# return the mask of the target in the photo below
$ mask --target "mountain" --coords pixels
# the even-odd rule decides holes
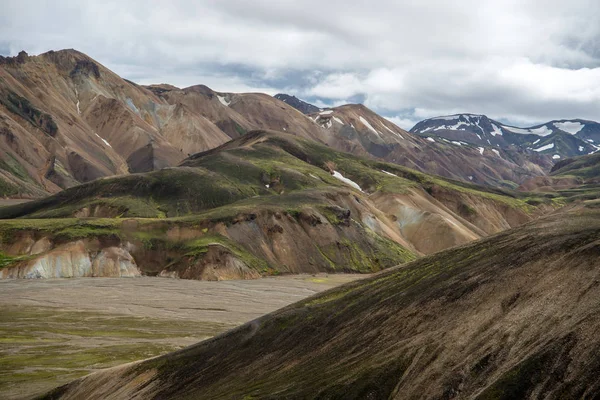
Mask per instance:
[[[413,133],[427,137],[438,137],[458,141],[463,141],[478,145],[491,145],[506,149],[516,147],[552,157],[554,161],[575,156],[593,153],[600,149],[595,143],[600,144],[600,123],[578,119],[572,120],[557,120],[527,128],[519,128],[503,124],[484,115],[468,114],[458,114],[428,119],[420,122],[411,129]]]
[[[596,398],[600,393],[599,337],[596,333],[600,328],[598,239],[600,235],[600,213],[598,209],[580,208],[565,214],[557,214],[468,245],[451,249],[317,295],[257,319],[219,336],[167,355],[94,373],[48,393],[44,399],[169,398],[218,399],[241,398],[265,399],[286,398],[371,399],[461,398],[470,399]]]
[[[572,203],[577,203],[582,202],[590,206],[598,203],[600,196],[600,153],[588,155],[562,160],[555,165],[548,176],[532,178],[524,182],[518,189],[529,192],[533,191],[538,192],[553,193],[563,198],[565,202]]]
[[[309,114],[316,113],[323,110],[318,107],[303,101],[294,96],[289,95],[280,93],[275,95],[275,98],[284,102],[288,104],[298,110],[304,114]]]
[[[520,149],[505,149],[499,150],[488,145],[479,146],[455,140],[434,139],[430,137],[423,137],[406,132],[386,119],[378,115],[363,105],[350,104],[323,111],[309,116],[335,138],[332,145],[337,148],[351,153],[372,156],[424,172],[486,185],[517,188],[515,183],[524,181],[534,176],[545,175],[552,165],[551,159],[535,153],[527,152]]]
[[[244,279],[279,273],[352,272],[374,272],[443,249],[468,242],[526,222],[555,207],[553,197],[483,187],[424,174],[396,165],[339,152],[310,140],[280,132],[258,130],[250,132],[217,148],[191,156],[178,167],[101,179],[67,189],[49,197],[0,209],[0,252],[13,260],[0,269],[0,278],[93,276],[118,272],[93,272],[94,259],[104,252],[111,254],[115,264],[126,261],[128,271],[139,269],[139,274],[169,276],[193,279]]]
[[[23,52],[15,58],[4,58],[0,62],[0,161],[0,177],[3,183],[2,196],[37,197],[101,177],[148,171],[178,164],[188,153],[212,148],[230,139],[226,134],[206,118],[192,112],[183,105],[173,106],[162,100],[149,90],[121,78],[94,60],[74,50],[64,50],[31,57]]]
[[[37,198],[98,178],[156,170],[177,165],[189,155],[214,148],[253,130],[261,129],[281,131],[315,141],[356,155],[382,159],[422,171],[460,180],[493,186],[514,187],[534,176],[544,175],[553,163],[536,153],[508,149],[496,152],[474,146],[425,139],[402,130],[362,105],[349,105],[305,115],[293,105],[263,93],[222,93],[201,85],[181,89],[167,84],[141,86],[124,79],[89,57],[75,50],[60,50],[29,57],[24,51],[15,57],[2,57],[0,63],[0,197]]]

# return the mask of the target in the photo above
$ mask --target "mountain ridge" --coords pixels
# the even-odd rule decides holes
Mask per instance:
[[[36,198],[102,177],[155,170],[176,165],[190,154],[214,148],[247,132],[258,129],[273,129],[324,143],[336,149],[374,158],[378,157],[428,173],[489,185],[514,187],[531,177],[545,174],[552,164],[541,157],[509,152],[480,154],[475,147],[468,149],[441,143],[433,143],[401,129],[361,105],[348,105],[332,109],[337,119],[352,118],[344,127],[325,114],[318,117],[303,114],[292,106],[269,95],[256,93],[227,93],[215,91],[203,85],[196,85],[181,89],[167,84],[142,86],[121,78],[100,63],[77,50],[61,50],[30,56],[23,52],[15,57],[3,58],[0,66],[0,195],[4,197]]]
[[[507,149],[514,147],[551,156],[554,161],[571,157],[594,153],[600,149],[600,123],[583,119],[555,120],[525,128],[521,128],[498,122],[484,115],[464,113],[430,118],[417,123],[410,131],[424,137],[436,136],[452,140],[461,140],[478,145],[485,144]]]

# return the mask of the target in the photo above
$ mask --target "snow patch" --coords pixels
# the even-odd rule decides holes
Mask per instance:
[[[473,180],[473,176],[468,176],[469,180],[472,181]]]
[[[579,146],[578,149],[579,153],[580,152],[584,151],[584,147],[583,146]]]
[[[229,106],[231,102],[226,100],[226,98],[222,96],[217,95],[217,97],[221,104],[223,104],[225,106]]]
[[[343,121],[339,118],[335,116],[333,116],[333,120],[334,120],[339,123],[339,124],[344,125]]]
[[[484,148],[482,147],[480,147],[478,148],[481,155],[485,154],[484,153]]]
[[[489,133],[493,136],[503,136],[502,131],[499,127],[492,123],[491,125],[493,130]]]
[[[433,138],[429,137],[428,137],[425,139],[431,142],[435,142],[435,140]]]
[[[107,144],[107,146],[112,148],[112,147],[109,143],[108,141],[107,141],[96,133],[94,134],[103,141],[106,146]]]
[[[542,139],[537,139],[537,140],[533,142],[533,146],[534,145],[540,142],[541,140]]]
[[[537,149],[533,149],[535,150],[533,151],[540,152],[547,150],[555,148],[554,147],[554,143],[549,143],[551,144],[545,145]]]
[[[343,182],[362,192],[362,190],[358,184],[351,180],[345,177],[340,173],[339,172],[334,170],[333,172],[333,176]]]
[[[381,172],[385,173],[385,174],[398,177],[397,175],[384,170],[381,170]]]
[[[568,133],[574,135],[581,131],[585,126],[586,125],[579,123],[581,122],[563,121],[565,122],[558,122],[553,124],[556,128]]]
[[[320,115],[328,115],[333,113],[333,110],[327,110],[320,112]]]
[[[459,115],[455,115],[451,116],[443,116],[432,118],[429,119],[431,120],[448,120],[448,121],[457,119],[461,116]]]
[[[502,125],[504,126],[501,127],[511,132],[519,134],[533,134],[544,137],[549,135],[554,132],[553,131],[545,125],[537,128],[531,129],[526,129],[507,126]]]
[[[462,143],[457,141],[451,141],[451,143],[459,146],[462,146]]]
[[[395,135],[400,137],[400,138],[404,139],[403,136],[398,133],[397,133],[393,131],[389,128],[383,124],[381,124],[383,127],[391,133]]]
[[[500,152],[498,150],[494,149],[491,150],[494,152],[499,158],[500,156]]]
[[[551,129],[546,126],[543,126],[538,128],[532,129],[530,131],[531,133],[542,137],[547,136],[553,133],[552,129]]]
[[[559,159],[562,157],[560,155],[556,154],[551,158],[555,159]]]
[[[361,116],[359,118],[362,124],[364,125],[370,130],[379,136],[380,136],[380,134],[366,119]]]

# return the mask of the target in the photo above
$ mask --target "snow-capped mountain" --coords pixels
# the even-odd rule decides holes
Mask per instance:
[[[577,119],[571,120],[557,120],[527,128],[523,128],[507,125],[491,119],[484,115],[470,114],[457,114],[432,118],[420,122],[412,128],[411,132],[424,137],[440,137],[452,140],[464,141],[469,143],[496,146],[502,148],[518,147],[543,154],[551,155],[554,160],[581,155],[594,153],[600,149],[600,123],[591,121]]]

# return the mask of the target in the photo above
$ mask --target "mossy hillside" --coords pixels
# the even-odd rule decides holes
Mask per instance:
[[[528,204],[527,200],[535,199],[541,204],[552,204],[552,200],[546,195],[539,195],[535,193],[524,193],[511,190],[482,186],[423,173],[395,164],[365,159],[350,154],[339,152],[313,142],[299,138],[290,138],[273,135],[269,140],[296,157],[314,165],[337,167],[347,177],[355,181],[365,190],[369,192],[381,191],[393,193],[405,193],[407,188],[420,187],[428,191],[435,186],[439,186],[451,191],[460,192],[497,201],[512,207],[528,212],[532,212],[536,209]],[[392,176],[381,171],[384,171],[397,176]]]
[[[207,234],[203,236],[192,240],[179,243],[170,243],[171,249],[180,249],[184,258],[188,258],[192,260],[197,260],[202,258],[209,250],[210,246],[219,246],[232,254],[246,265],[263,275],[278,275],[277,269],[271,266],[264,260],[254,255],[246,249],[227,238],[221,235],[211,234]],[[173,262],[172,265],[182,261],[180,260]],[[187,260],[185,263],[188,264]]]
[[[25,256],[10,256],[0,251],[0,269],[7,267],[9,267],[17,264],[30,258],[31,257]]]
[[[254,252],[253,240],[249,238],[247,243],[235,243],[225,237],[214,233],[217,225],[222,224],[226,226],[251,222],[261,215],[294,220],[298,224],[304,224],[307,216],[322,215],[320,223],[332,223],[343,240],[333,247],[315,244],[315,257],[321,257],[325,262],[314,260],[317,265],[330,265],[325,270],[333,272],[375,272],[414,259],[412,253],[391,240],[381,237],[352,219],[349,211],[335,205],[335,196],[347,196],[348,189],[343,188],[335,190],[313,190],[293,192],[288,194],[250,198],[228,205],[185,217],[159,219],[139,218],[95,218],[17,219],[0,221],[0,235],[2,246],[6,248],[25,233],[36,240],[46,236],[56,245],[82,239],[92,239],[109,246],[130,242],[136,244],[135,257],[148,257],[153,252],[159,252],[165,256],[165,265],[176,266],[192,263],[208,251],[210,245],[220,245],[262,275],[271,275],[282,269],[277,265],[272,265],[264,260],[262,255]],[[193,239],[180,239],[168,233],[174,229],[187,229],[195,235]],[[144,262],[142,267],[148,267],[147,273],[157,273]]]
[[[8,182],[1,178],[0,179],[0,197],[7,197],[17,195],[19,192],[19,188],[13,184]]]
[[[159,397],[204,398],[210,397],[307,398],[391,398],[397,393],[438,398],[460,387],[466,397],[513,398],[540,391],[557,389],[568,398],[578,398],[575,386],[589,388],[597,379],[595,317],[578,319],[592,312],[582,296],[595,304],[586,282],[596,272],[590,259],[600,235],[598,212],[583,211],[570,214],[568,219],[555,215],[472,244],[451,249],[357,282],[350,283],[284,308],[223,335],[184,350],[142,363],[128,371],[127,380],[149,370],[158,370],[158,378],[163,384],[155,395]],[[561,284],[583,284],[578,294],[560,293],[549,306],[547,288],[556,289],[557,273],[562,277]],[[548,320],[536,324],[520,313],[540,313],[529,308],[539,303],[551,308]],[[574,344],[585,350],[586,361],[573,358],[569,352]],[[482,310],[494,310],[487,321],[477,312],[480,305]],[[532,278],[536,274],[536,285],[521,286]],[[457,375],[455,371],[474,371],[478,373]],[[486,355],[502,353],[502,357],[489,357],[485,363]],[[464,336],[468,338],[464,343],[454,343]],[[184,377],[188,385],[177,385]]]
[[[258,194],[253,188],[246,185],[240,185],[211,172],[200,168],[173,168],[142,174],[134,174],[121,177],[101,179],[65,190],[55,195],[36,201],[0,209],[0,218],[12,218],[31,215],[35,216],[62,217],[72,216],[75,212],[83,208],[99,204],[99,199],[115,199],[108,205],[125,208],[124,216],[154,217],[183,215],[220,206]],[[48,212],[60,208],[60,212]],[[129,208],[133,209],[129,216]]]
[[[183,216],[189,215],[257,196],[270,196],[309,190],[333,188],[350,188],[346,184],[332,176],[331,172],[338,171],[348,178],[358,183],[366,193],[381,191],[391,193],[405,193],[411,188],[421,188],[428,190],[436,186],[494,200],[529,212],[535,208],[525,202],[532,196],[509,191],[476,186],[420,173],[397,165],[369,160],[339,152],[310,141],[286,135],[258,131],[250,133],[219,148],[190,157],[180,167],[116,178],[102,179],[72,188],[42,200],[0,209],[0,218],[30,217],[39,218],[56,218],[72,216],[83,208],[108,207],[118,216],[152,218]],[[550,201],[540,196],[537,202],[546,203]]]

